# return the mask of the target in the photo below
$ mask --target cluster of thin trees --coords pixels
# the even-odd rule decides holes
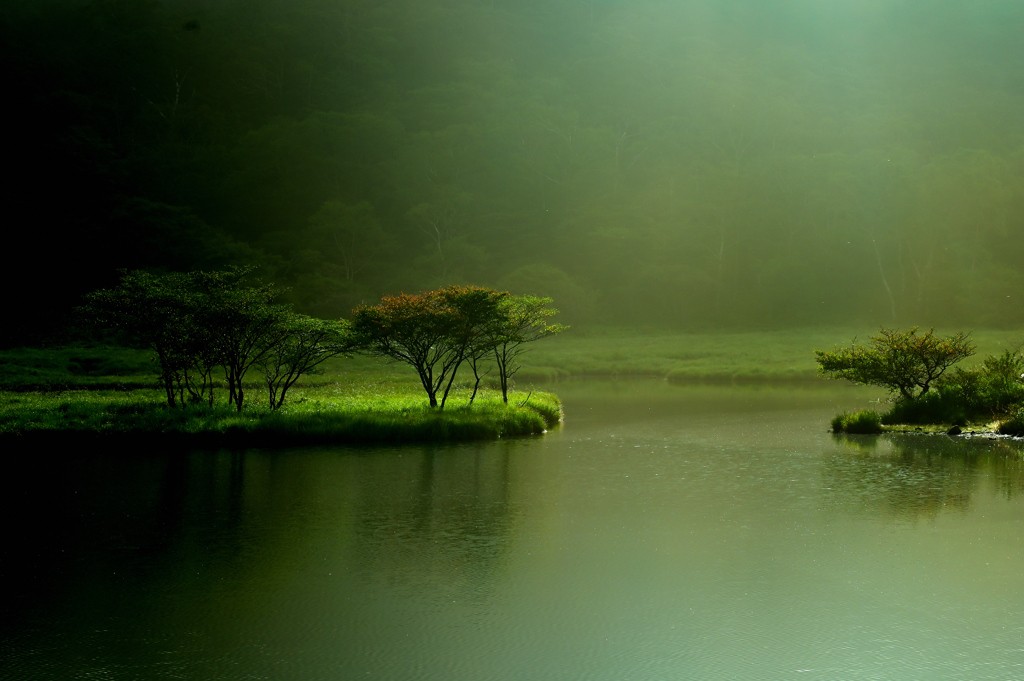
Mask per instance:
[[[245,378],[252,367],[262,373],[268,393],[268,406],[275,410],[283,404],[288,391],[302,375],[312,373],[318,365],[332,357],[352,351],[352,340],[344,325],[292,312],[290,308],[277,302],[283,292],[270,285],[248,281],[249,269],[238,268],[227,271],[179,273],[156,275],[141,271],[125,273],[117,287],[90,293],[81,312],[90,323],[124,332],[131,342],[153,350],[160,367],[160,380],[170,407],[201,402],[212,406],[221,371],[226,385],[228,404],[242,410],[245,398]]]
[[[561,331],[566,327],[546,322],[557,311],[547,307],[551,300],[468,286],[455,286],[416,295],[389,296],[376,305],[362,305],[354,311],[352,320],[323,320],[296,313],[278,301],[284,291],[248,278],[249,268],[236,268],[228,271],[179,273],[160,275],[139,271],[124,273],[118,286],[89,294],[80,312],[89,323],[123,332],[132,343],[152,349],[160,368],[160,381],[170,407],[193,403],[213,405],[216,386],[226,385],[228,404],[242,410],[245,398],[244,379],[254,366],[264,379],[269,409],[280,409],[290,388],[330,358],[360,352],[397,360],[414,366],[432,407],[444,408],[459,368],[468,363],[475,380],[470,403],[475,399],[482,377],[481,365],[492,359],[506,404],[510,380],[518,369],[518,359],[526,344]]]

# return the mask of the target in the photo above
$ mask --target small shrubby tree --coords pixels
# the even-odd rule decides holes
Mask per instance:
[[[474,379],[473,391],[469,401],[471,405],[477,395],[481,379],[480,362],[491,353],[495,343],[496,332],[501,326],[504,308],[511,297],[509,293],[478,287],[462,287],[457,297],[457,305],[462,326],[458,332],[465,341],[464,361],[468,363],[473,373]]]
[[[558,311],[547,307],[553,299],[528,296],[509,296],[501,301],[499,312],[490,340],[504,402],[508,401],[509,381],[519,369],[518,359],[525,350],[527,344],[564,331],[567,327],[556,324],[549,324],[545,321]]]
[[[319,365],[332,357],[349,354],[355,349],[348,323],[328,321],[292,314],[284,325],[285,334],[282,340],[274,345],[262,355],[257,364],[263,375],[268,390],[269,408],[275,410],[281,407],[288,391],[301,376],[317,373]]]
[[[815,351],[820,372],[828,378],[846,379],[856,383],[882,386],[906,401],[912,401],[927,393],[951,366],[974,354],[975,348],[969,341],[969,334],[960,333],[942,338],[934,336],[933,329],[919,336],[915,327],[906,332],[882,328],[878,335],[872,336],[868,346],[858,345],[855,338],[849,348],[837,348],[832,351]]]
[[[1013,350],[1006,350],[1000,355],[991,355],[984,360],[979,371],[987,398],[988,406],[994,414],[1004,413],[1012,408],[1019,407],[1024,400],[1024,357],[1019,346]]]
[[[935,390],[912,404],[902,404],[895,406],[890,418],[901,422],[958,421],[1000,419],[1019,410],[1024,401],[1024,383],[1021,379],[1024,372],[1024,358],[1019,349],[1005,351],[999,355],[989,355],[979,366],[967,369],[957,368],[941,377],[936,383]]]

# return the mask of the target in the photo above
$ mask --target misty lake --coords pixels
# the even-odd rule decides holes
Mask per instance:
[[[566,422],[545,436],[478,444],[377,449],[330,447],[277,451],[9,451],[2,483],[6,525],[1,565],[6,588],[0,645],[0,679],[386,679],[392,680],[855,679],[1022,679],[1024,670],[1024,466],[1013,442],[919,436],[837,438],[826,432],[829,419],[840,409],[865,407],[876,392],[839,386],[674,386],[655,380],[569,382],[554,387],[565,402]]]

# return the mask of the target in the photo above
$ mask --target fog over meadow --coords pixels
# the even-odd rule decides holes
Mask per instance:
[[[258,263],[260,277],[289,287],[296,310],[327,318],[347,315],[354,305],[387,294],[464,282],[553,297],[563,322],[707,330],[831,325],[1020,326],[1024,317],[1024,4],[1015,1],[831,0],[61,0],[32,3],[6,1],[0,14],[0,47],[9,76],[5,110],[9,147],[6,289],[15,300],[6,339],[56,323],[85,291],[115,282],[117,267],[173,271]],[[63,285],[57,296],[40,285],[55,279]]]

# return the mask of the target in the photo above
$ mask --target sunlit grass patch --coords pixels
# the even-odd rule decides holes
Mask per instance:
[[[140,390],[127,395],[118,391],[69,391],[60,393],[0,392],[0,436],[67,435],[110,435],[183,438],[264,446],[315,443],[383,443],[465,441],[542,433],[560,420],[562,408],[556,396],[547,393],[519,394],[507,406],[496,391],[482,391],[471,406],[466,391],[457,391],[446,410],[430,409],[423,395],[401,387],[363,384],[347,388],[333,384],[297,390],[292,402],[275,412],[254,403],[240,413],[225,405],[190,405],[183,408],[168,408],[159,390]]]
[[[831,428],[834,433],[863,434],[877,434],[883,432],[880,415],[872,410],[862,410],[851,413],[845,412],[834,417],[831,422]]]

